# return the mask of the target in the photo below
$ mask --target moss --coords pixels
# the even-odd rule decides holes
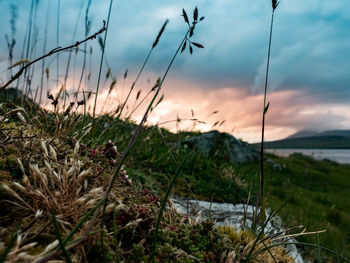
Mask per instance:
[[[6,168],[6,164],[7,160],[6,158],[1,158],[0,156],[0,169],[5,169]]]
[[[9,171],[0,170],[0,182],[5,182],[11,180],[11,176]]]
[[[9,145],[5,147],[5,154],[14,154],[18,152],[18,148],[16,146],[12,145]]]

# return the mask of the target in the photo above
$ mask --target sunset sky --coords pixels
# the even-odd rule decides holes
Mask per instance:
[[[264,81],[265,76],[269,29],[272,10],[270,0],[249,1],[243,0],[114,0],[106,47],[106,60],[118,81],[116,92],[108,101],[106,109],[112,109],[125,97],[143,62],[162,24],[168,18],[170,22],[135,88],[135,94],[139,90],[146,94],[158,77],[163,74],[187,29],[181,14],[184,7],[191,19],[194,7],[198,6],[200,17],[205,15],[205,20],[198,24],[192,40],[205,45],[205,49],[195,49],[192,55],[187,51],[177,57],[163,87],[164,100],[148,119],[150,123],[170,121],[177,118],[186,119],[191,118],[191,108],[196,118],[207,123],[194,127],[203,131],[211,130],[214,122],[226,120],[218,129],[228,132],[241,139],[251,142],[259,141],[260,137]],[[266,139],[271,140],[283,138],[302,129],[321,131],[333,129],[350,129],[350,0],[321,1],[317,0],[282,0],[276,11],[272,43],[270,77],[268,89],[268,100],[270,104],[266,125]],[[8,55],[5,34],[11,36],[10,17],[10,3],[18,7],[18,14],[14,62],[20,60],[30,9],[31,0],[0,0],[1,29],[0,46],[0,81],[5,82],[8,77]],[[60,0],[60,27],[59,46],[65,46],[84,38],[84,18],[88,0]],[[38,14],[36,23],[37,41],[29,60],[42,55],[47,5],[49,1],[49,27],[47,52],[56,46],[57,0],[39,0],[38,5]],[[109,0],[92,0],[89,12],[91,23],[91,33],[98,31],[108,14]],[[84,89],[95,90],[101,51],[96,40],[88,43],[93,49],[91,64],[92,76],[90,86]],[[67,88],[71,93],[75,90],[82,63],[83,53],[77,56],[75,72],[72,64]],[[56,90],[56,62],[50,57],[47,61],[51,74],[49,85],[52,91]],[[102,82],[106,87],[99,95],[100,108],[103,103],[111,80],[104,81],[108,65],[104,64]],[[62,84],[68,53],[60,54],[60,84]],[[182,129],[193,129],[193,121],[184,121],[178,126]],[[36,82],[40,76],[41,62],[36,67]],[[73,40],[73,33],[78,18],[78,33]],[[176,129],[175,122],[169,122],[165,127]],[[142,110],[135,112],[134,118],[139,120]],[[127,68],[129,74],[124,81],[123,76]],[[88,70],[91,63],[88,57]]]

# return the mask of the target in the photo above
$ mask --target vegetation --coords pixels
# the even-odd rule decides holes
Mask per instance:
[[[85,39],[68,46],[45,53],[36,59],[27,60],[37,41],[31,41],[31,29],[35,26],[38,1],[32,0],[25,45],[26,57],[12,65],[13,41],[8,40],[10,69],[19,67],[17,73],[9,75],[8,81],[0,87],[2,102],[0,106],[0,234],[0,262],[47,262],[51,260],[63,260],[67,262],[294,262],[283,248],[285,241],[279,237],[269,237],[265,235],[266,224],[273,214],[264,219],[265,211],[260,214],[259,227],[238,232],[231,227],[217,227],[213,221],[178,214],[168,201],[170,193],[192,198],[235,203],[256,203],[264,210],[266,205],[278,211],[287,201],[287,206],[279,212],[287,226],[306,225],[310,231],[327,229],[328,233],[309,237],[305,232],[289,231],[280,235],[297,236],[304,248],[309,246],[308,255],[319,262],[341,260],[348,262],[343,256],[350,256],[349,239],[349,201],[344,191],[350,183],[347,173],[349,166],[327,161],[318,162],[310,158],[300,155],[284,158],[262,154],[261,164],[234,164],[220,155],[220,149],[207,157],[180,145],[181,140],[199,134],[195,132],[180,132],[175,134],[155,126],[146,126],[146,119],[164,98],[159,96],[162,86],[177,56],[187,49],[191,55],[194,48],[205,48],[192,40],[197,26],[205,18],[199,16],[197,7],[193,10],[192,19],[182,10],[186,29],[164,73],[146,95],[141,96],[141,91],[137,91],[132,107],[127,111],[127,103],[150,56],[160,40],[168,21],[163,24],[124,102],[120,102],[113,111],[97,117],[96,109],[97,97],[104,84],[109,83],[109,90],[105,103],[118,84],[109,67],[103,84],[101,84],[103,62],[112,0],[108,12],[108,20],[98,32],[89,36],[90,25],[89,12],[91,1],[87,3],[85,15]],[[52,106],[50,111],[41,107],[44,72],[48,84],[51,70],[45,67],[44,59],[54,54],[75,48],[78,54],[81,43],[84,43],[84,60],[78,88],[71,103],[67,101],[66,79],[56,95],[49,92],[47,97]],[[101,56],[96,92],[86,91],[81,84],[84,74],[89,81],[91,72],[87,74],[85,65],[87,53],[86,43],[104,33],[104,39],[100,38]],[[33,65],[42,60],[41,86],[32,91]],[[132,122],[132,113],[143,105],[145,109],[140,124]],[[57,43],[59,40],[59,25],[60,1],[58,0],[57,17]],[[267,79],[266,75],[263,121],[267,112],[266,98]],[[273,13],[279,2],[272,0]],[[57,85],[59,74],[59,60],[57,55]],[[19,83],[23,84],[23,90],[19,92]],[[7,89],[17,81],[15,88]],[[14,11],[12,23],[16,24]],[[125,70],[124,79],[128,76]]]

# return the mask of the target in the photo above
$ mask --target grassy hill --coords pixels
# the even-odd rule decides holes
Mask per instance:
[[[196,132],[181,132],[176,134],[153,126],[145,126],[139,136],[131,153],[125,162],[122,174],[129,176],[119,177],[114,194],[114,202],[118,200],[126,207],[122,212],[116,214],[119,219],[117,228],[120,233],[116,236],[120,242],[126,242],[120,245],[126,259],[131,257],[148,258],[152,241],[151,236],[139,233],[146,241],[145,246],[137,244],[143,239],[137,238],[130,243],[125,240],[128,231],[132,231],[132,226],[125,228],[128,223],[146,219],[154,222],[138,230],[149,231],[155,223],[160,203],[174,176],[182,165],[179,175],[172,190],[172,194],[205,200],[237,203],[246,202],[250,192],[250,203],[255,203],[259,167],[258,163],[233,164],[219,154],[205,156],[184,147],[179,147],[179,141],[200,134]],[[92,118],[88,115],[84,116],[70,113],[65,118],[63,114],[45,112],[30,103],[26,103],[24,110],[12,103],[2,103],[2,113],[8,120],[0,126],[2,133],[2,143],[0,168],[2,181],[14,180],[18,182],[22,175],[22,168],[18,165],[17,158],[23,161],[26,173],[31,174],[36,170],[28,165],[33,161],[44,167],[41,140],[47,141],[57,152],[57,159],[61,161],[56,164],[51,158],[47,160],[53,168],[63,166],[65,157],[74,157],[77,139],[81,144],[78,152],[79,160],[90,164],[83,169],[94,169],[90,183],[106,187],[106,179],[110,177],[121,159],[137,126],[129,120],[122,120],[105,115],[96,119],[94,133],[87,132]],[[297,241],[322,245],[350,258],[350,198],[347,192],[350,187],[349,166],[329,161],[317,161],[299,154],[295,154],[288,158],[267,155],[265,171],[266,176],[265,191],[268,207],[277,210],[284,206],[279,212],[287,227],[304,225],[308,231],[328,230],[318,236],[314,235],[297,237]],[[175,253],[170,247],[179,246],[190,254],[199,257],[209,257],[203,252],[209,247],[205,246],[199,248],[195,246],[186,251],[186,244],[173,243],[165,236],[161,238],[164,252],[169,249]],[[178,222],[175,229],[188,229],[190,234],[194,227],[183,223],[181,216],[169,217],[161,226],[161,233],[166,230],[172,220]],[[303,246],[308,256],[313,259],[318,257],[318,249]],[[324,261],[333,262],[337,259],[334,255],[322,252],[321,256]],[[1,217],[16,221],[17,216],[10,217],[6,216],[9,208],[5,205]],[[107,225],[113,229],[112,217],[110,213]],[[110,255],[114,245],[106,241],[108,245],[107,250]],[[208,243],[216,247],[221,237]],[[228,249],[231,244],[227,243],[224,247],[217,248],[216,253],[221,249]],[[46,220],[50,225],[50,214],[48,210]],[[109,140],[117,148],[107,146]],[[135,214],[129,214],[136,209],[142,209]],[[209,232],[219,234],[213,227]],[[92,249],[90,256],[99,253]],[[55,236],[51,227],[51,240]],[[12,110],[13,114],[6,116],[7,112]],[[188,242],[198,242],[190,238]],[[25,120],[19,118],[19,112]],[[181,234],[175,231],[174,236]],[[5,138],[13,138],[12,142]],[[154,210],[149,208],[154,205]]]

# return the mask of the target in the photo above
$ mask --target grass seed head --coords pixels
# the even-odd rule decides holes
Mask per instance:
[[[10,195],[24,203],[24,201],[15,191],[10,188],[7,184],[3,183],[1,186],[3,190],[7,192]]]
[[[21,122],[26,125],[27,123],[23,115],[19,112],[17,112],[17,115]]]
[[[52,146],[50,145],[49,144],[49,149],[51,157],[57,162],[57,156],[56,152]]]
[[[18,158],[17,157],[17,162],[19,166],[21,171],[22,171],[23,175],[26,175],[24,167],[22,161]]]
[[[47,157],[48,157],[48,151],[44,140],[41,140],[41,146],[43,150],[44,156]]]
[[[275,10],[279,4],[279,1],[275,0],[272,0],[272,6],[273,10]]]

